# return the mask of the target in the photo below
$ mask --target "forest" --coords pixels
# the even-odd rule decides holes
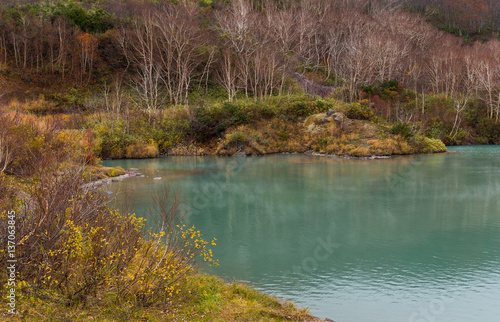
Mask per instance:
[[[357,102],[391,124],[396,123],[405,130],[441,140],[447,144],[497,144],[500,137],[498,127],[500,108],[500,48],[498,36],[499,2],[484,0],[434,1],[415,0],[399,1],[338,0],[198,2],[132,1],[5,1],[0,12],[0,61],[3,89],[1,100],[13,110],[39,116],[73,114],[71,127],[90,129],[101,149],[96,154],[101,157],[125,157],[127,145],[152,143],[163,154],[180,142],[199,143],[236,123],[214,124],[207,107],[223,102],[251,102],[272,106],[266,100],[281,98],[279,105],[310,100],[315,97],[350,103]],[[256,115],[250,113],[248,123]]]

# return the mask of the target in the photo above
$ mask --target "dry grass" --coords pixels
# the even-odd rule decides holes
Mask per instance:
[[[198,274],[191,277],[189,287],[183,294],[183,300],[172,305],[166,305],[149,308],[138,309],[130,303],[124,303],[118,307],[109,296],[103,294],[100,302],[92,302],[70,307],[53,303],[43,302],[35,298],[21,297],[18,302],[20,314],[13,319],[3,308],[0,312],[0,319],[4,321],[130,321],[268,321],[323,321],[310,315],[306,309],[297,308],[292,303],[282,301],[269,295],[258,292],[250,286],[240,283],[227,283],[219,278],[203,274]]]
[[[159,151],[157,146],[152,144],[144,144],[136,143],[138,144],[131,145],[126,148],[125,153],[125,157],[128,158],[140,159],[143,158],[152,158],[158,156]]]

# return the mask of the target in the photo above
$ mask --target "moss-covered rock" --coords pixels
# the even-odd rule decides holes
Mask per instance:
[[[119,167],[114,167],[112,168],[105,168],[104,171],[105,175],[109,177],[114,177],[119,176],[125,174],[125,170],[123,168]]]

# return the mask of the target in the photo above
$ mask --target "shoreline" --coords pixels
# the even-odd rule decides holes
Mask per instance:
[[[205,154],[201,155],[197,154],[162,154],[152,158],[128,158],[106,159],[101,161],[132,160],[151,160],[172,157],[217,157],[226,158],[257,157],[262,157],[274,155],[302,155],[318,157],[327,157],[348,160],[383,160],[390,159],[394,157],[426,155],[443,154],[458,154],[461,152],[451,152],[445,151],[441,152],[427,153],[400,154],[388,155],[375,155],[363,157],[359,157],[347,155],[328,154],[310,151],[304,152],[286,152],[268,153],[260,155],[242,155],[244,154],[230,156],[226,155],[221,155]],[[116,176],[108,177],[92,180],[83,186],[86,187],[98,188],[112,183],[121,181],[124,179],[134,177],[142,177],[142,174],[137,175],[139,169],[135,168],[128,169],[124,169],[126,173]],[[104,166],[99,165],[100,168],[108,168]]]

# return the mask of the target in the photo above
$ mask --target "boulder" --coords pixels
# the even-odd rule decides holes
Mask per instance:
[[[335,128],[340,128],[345,129],[349,127],[353,122],[345,116],[342,112],[330,110],[326,113],[320,113],[309,116],[304,122],[304,126],[306,129],[306,131],[312,134],[319,134],[325,132],[323,131],[332,130]],[[333,113],[329,112],[333,111]]]
[[[345,117],[343,113],[337,112],[334,115],[333,113],[334,119],[335,121],[343,123],[341,122],[343,122]]]

